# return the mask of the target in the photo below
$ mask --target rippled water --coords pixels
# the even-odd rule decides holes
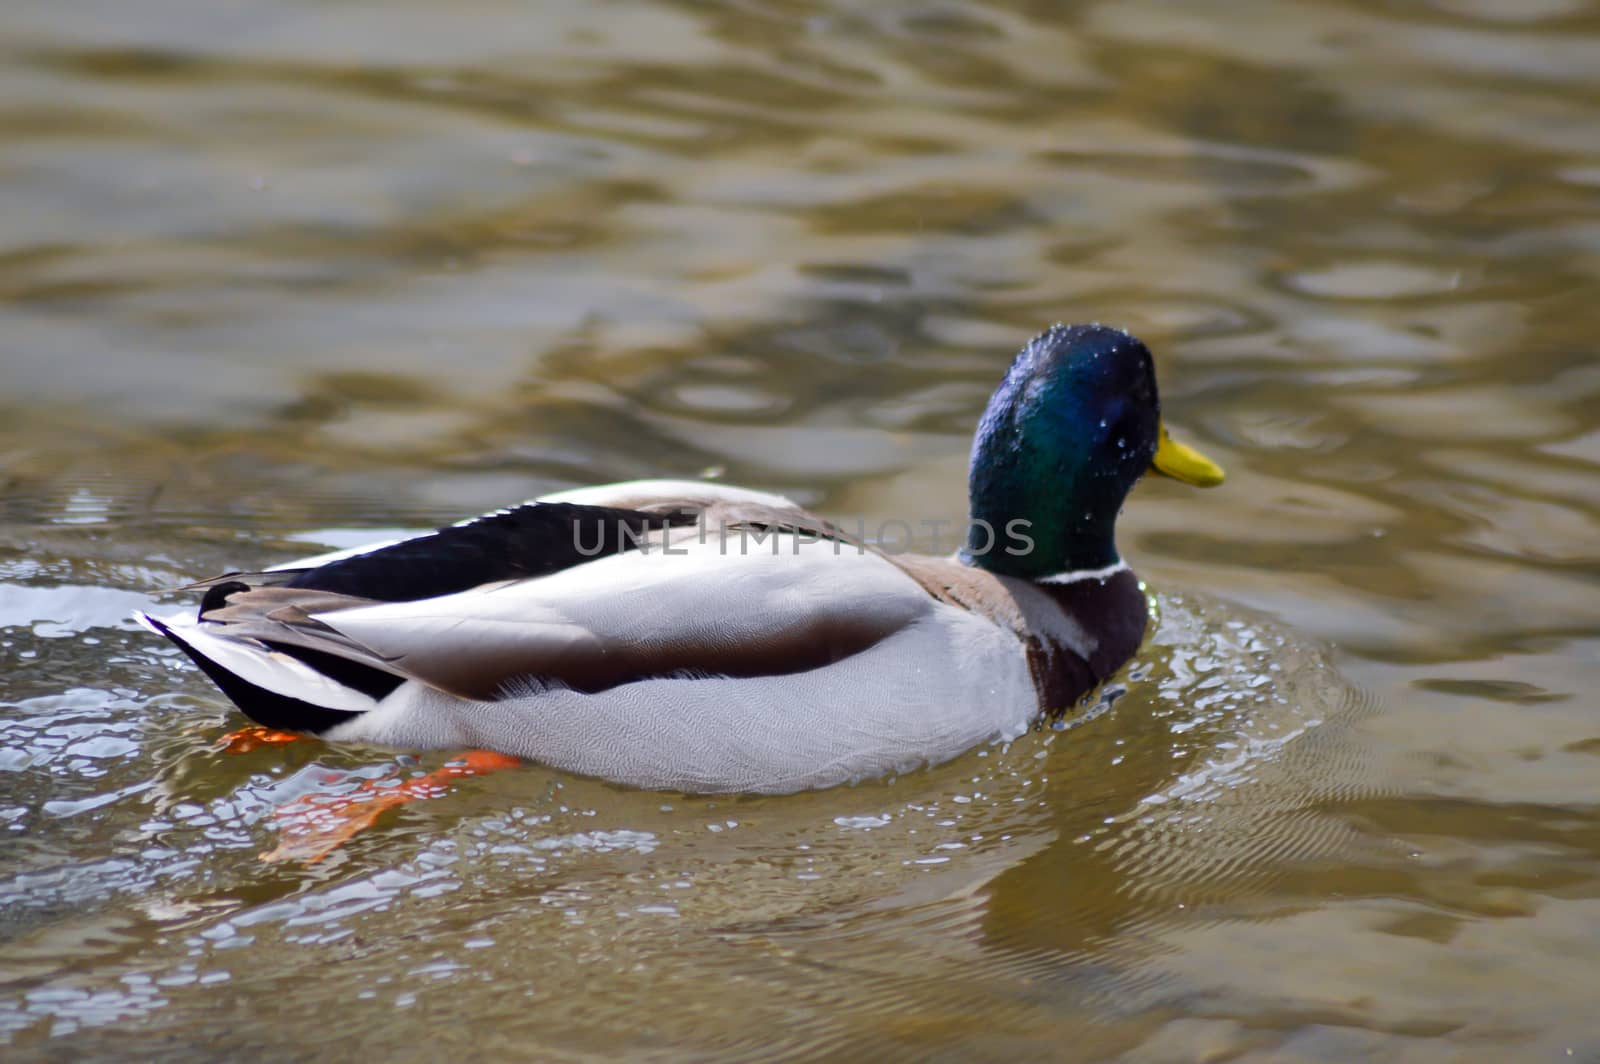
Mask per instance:
[[[88,3],[0,10],[0,1040],[24,1058],[438,1056],[456,1047],[508,1056],[794,1057],[1236,1059],[1600,1059],[1592,1002],[1600,940],[1600,374],[1592,296],[1600,276],[1600,5],[1574,0],[846,4],[177,3]],[[782,799],[711,800],[624,791],[533,767],[460,781],[447,797],[407,805],[319,864],[262,863],[284,801],[434,769],[445,759],[303,743],[225,755],[214,741],[242,721],[183,659],[123,619],[157,587],[451,519],[570,484],[706,472],[866,519],[959,517],[971,425],[1015,346],[1046,323],[1082,318],[1123,324],[1157,350],[1169,420],[1230,470],[1221,490],[1147,483],[1123,515],[1122,546],[1158,595],[1162,624],[1131,672],[1073,724],[895,780]]]

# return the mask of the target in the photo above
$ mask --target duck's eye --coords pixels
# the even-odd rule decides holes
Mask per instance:
[[[1138,419],[1136,415],[1130,412],[1123,415],[1110,425],[1107,432],[1106,441],[1121,453],[1134,446],[1137,437]]]

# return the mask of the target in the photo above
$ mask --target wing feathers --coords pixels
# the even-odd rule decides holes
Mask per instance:
[[[933,606],[928,594],[880,554],[848,539],[826,522],[775,497],[729,493],[679,505],[667,497],[640,500],[651,512],[565,502],[536,503],[308,569],[234,574],[202,584],[208,591],[198,618],[160,628],[192,654],[257,686],[340,711],[368,710],[400,682],[413,681],[464,699],[495,699],[520,682],[536,681],[590,693],[652,677],[689,674],[740,677],[793,674],[821,667],[859,653],[910,624]],[[752,547],[739,538],[752,528],[764,534]]]
[[[314,569],[291,574],[284,586],[327,591],[391,602],[432,598],[499,581],[537,577],[635,548],[651,531],[692,522],[695,515],[686,511],[648,512],[564,503],[532,503],[331,562]]]

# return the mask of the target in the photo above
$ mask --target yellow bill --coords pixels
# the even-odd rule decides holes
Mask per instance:
[[[1224,481],[1225,474],[1221,467],[1199,452],[1171,438],[1164,424],[1160,428],[1158,447],[1152,462],[1152,468],[1157,472],[1195,486],[1206,487],[1216,486]]]

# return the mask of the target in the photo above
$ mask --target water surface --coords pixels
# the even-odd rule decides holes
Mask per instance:
[[[1593,298],[1600,265],[1600,7],[1582,1],[1270,2],[543,4],[89,2],[0,11],[0,834],[0,1039],[23,1058],[345,1058],[358,1048],[405,1060],[473,1050],[507,1056],[802,1057],[1333,1060],[1600,1059],[1592,1002],[1600,945],[1600,377]],[[959,518],[974,418],[1018,344],[1055,320],[1110,320],[1156,349],[1169,421],[1231,472],[1213,493],[1151,481],[1125,510],[1121,546],[1157,594],[1161,625],[1130,671],[1072,725],[898,779],[780,799],[696,799],[625,791],[534,767],[464,781],[447,797],[405,807],[320,864],[263,864],[281,802],[437,767],[445,758],[303,744],[224,755],[214,741],[242,721],[178,655],[125,620],[158,587],[445,521],[565,486],[642,476],[718,476],[869,521]]]

